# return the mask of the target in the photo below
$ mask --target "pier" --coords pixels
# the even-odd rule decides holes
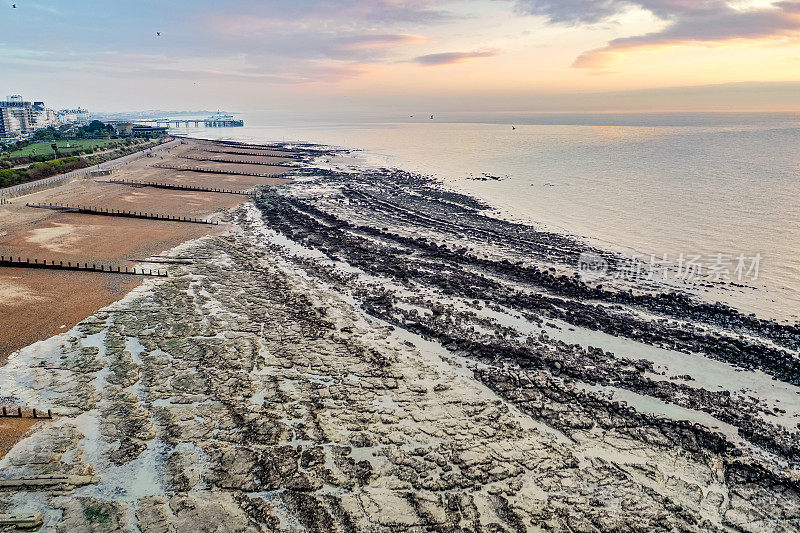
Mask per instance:
[[[221,120],[199,119],[185,119],[181,120],[171,119],[156,119],[152,120],[139,120],[135,122],[140,124],[161,126],[188,127],[243,127],[245,123],[241,120]]]
[[[178,127],[182,126],[187,127],[201,127],[244,127],[244,121],[235,119],[231,114],[218,113],[204,119],[168,119],[166,118],[160,119],[138,120],[137,123],[150,125],[154,124],[157,126],[163,125],[167,127],[173,126]]]

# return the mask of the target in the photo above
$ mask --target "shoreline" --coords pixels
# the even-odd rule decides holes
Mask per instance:
[[[436,177],[460,192],[481,198],[529,225],[544,221],[551,228],[577,236],[598,237],[621,246],[594,241],[589,244],[630,255],[643,251],[643,260],[648,263],[652,252],[660,259],[665,252],[676,263],[680,254],[702,254],[704,271],[717,253],[752,256],[760,252],[762,259],[758,279],[746,278],[751,289],[730,285],[708,299],[730,302],[739,297],[736,307],[790,323],[799,321],[800,265],[789,243],[798,241],[798,222],[790,196],[780,195],[778,191],[791,190],[794,165],[788,151],[770,150],[771,121],[767,120],[752,133],[753,151],[731,152],[727,159],[723,150],[730,142],[748,146],[749,133],[729,134],[713,126],[703,138],[713,142],[706,147],[685,131],[671,135],[663,128],[653,138],[653,150],[634,157],[635,149],[644,139],[622,129],[609,129],[614,135],[604,140],[602,135],[574,127],[497,129],[497,125],[476,123],[461,125],[439,123],[410,124],[408,129],[397,129],[388,124],[373,127],[361,122],[325,126],[308,123],[285,124],[286,139],[307,138],[331,145],[360,148],[352,154],[367,165],[394,167]],[[230,136],[254,142],[260,138],[281,139],[284,132],[263,119],[249,121],[247,127],[230,133],[208,130],[197,133],[207,137]],[[727,169],[729,181],[710,171],[693,149],[685,153],[690,158],[668,163],[670,150],[682,150],[681,146],[707,152],[717,168]],[[769,153],[775,165],[748,166],[761,154]],[[750,178],[763,170],[764,188],[758,188]],[[505,180],[474,181],[469,177],[480,177],[484,172]],[[791,144],[797,130],[781,131],[781,138]],[[701,203],[706,203],[713,214],[703,220]],[[744,284],[733,273],[736,262],[730,265],[731,281]],[[706,281],[693,289],[705,295]],[[778,216],[786,218],[785,228],[775,222]],[[715,190],[721,192],[717,201],[712,197]],[[472,150],[471,142],[481,140]],[[681,282],[681,289],[692,289]],[[765,214],[761,223],[757,213]],[[737,165],[726,167],[735,159]]]
[[[49,526],[84,528],[89,516],[103,516],[104,526],[131,529],[198,528],[210,522],[245,531],[337,528],[377,531],[479,528],[724,531],[730,528],[788,530],[800,523],[800,381],[791,357],[800,347],[797,330],[676,295],[636,291],[626,283],[600,288],[567,273],[586,246],[567,237],[493,218],[477,200],[442,188],[426,178],[394,169],[350,173],[298,165],[286,187],[260,189],[255,198],[219,214],[229,231],[184,241],[159,256],[170,263],[170,278],[146,283],[61,335],[19,350],[0,373],[9,394],[54,410],[59,419],[27,437],[0,462],[4,476],[90,473],[98,479],[64,491],[18,492],[0,512],[41,512]]]

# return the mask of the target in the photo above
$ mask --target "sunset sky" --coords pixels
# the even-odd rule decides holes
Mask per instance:
[[[0,41],[0,86],[5,93],[15,93],[59,107],[81,105],[99,110],[224,108],[238,111],[282,108],[300,113],[334,109],[409,110],[434,107],[452,110],[503,111],[800,110],[800,1],[740,0],[486,0],[442,2],[436,0],[250,1],[55,1],[4,0]]]

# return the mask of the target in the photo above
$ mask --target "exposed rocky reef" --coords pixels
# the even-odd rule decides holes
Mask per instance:
[[[439,188],[427,178],[387,169],[356,173],[307,166],[298,170],[295,183],[262,192],[230,215],[235,232],[182,245],[170,253],[185,260],[170,267],[170,279],[150,282],[67,333],[17,352],[0,372],[4,396],[55,410],[58,419],[14,447],[0,463],[3,478],[57,474],[89,477],[95,481],[75,487],[36,491],[0,488],[0,512],[43,512],[47,529],[55,531],[700,531],[795,531],[800,529],[798,330],[680,294],[616,283],[587,285],[573,274],[584,245],[570,238],[490,217],[481,202]],[[614,254],[595,249],[614,266]]]

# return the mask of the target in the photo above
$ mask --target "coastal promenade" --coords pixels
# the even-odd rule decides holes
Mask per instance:
[[[86,176],[94,172],[113,169],[147,156],[175,146],[181,142],[178,140],[172,140],[145,150],[140,151],[109,161],[81,169],[43,179],[4,188],[0,188],[0,197],[17,195],[22,192],[41,187],[46,187],[63,182],[63,181]]]

